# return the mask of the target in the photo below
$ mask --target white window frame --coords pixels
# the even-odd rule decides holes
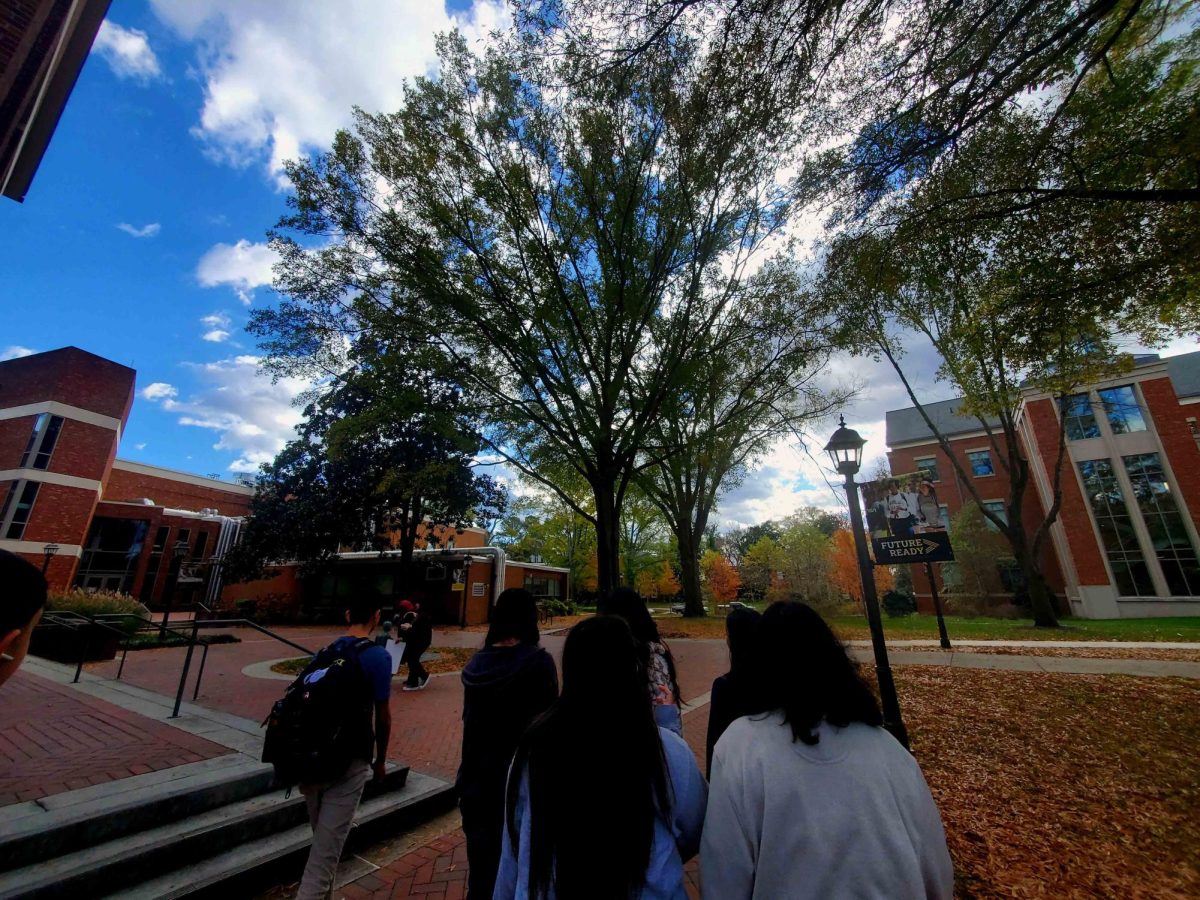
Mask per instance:
[[[968,466],[971,470],[971,474],[973,478],[982,478],[995,477],[996,471],[996,467],[995,462],[991,456],[992,448],[988,447],[980,447],[964,450],[964,456]],[[984,475],[980,475],[976,474],[970,457],[971,453],[987,453],[989,464],[992,469],[991,473]]]
[[[921,462],[932,462],[938,475],[936,479],[931,479],[931,483],[937,484],[941,483],[940,472],[940,468],[936,455],[924,456],[918,458],[914,458],[914,464],[918,471],[924,472],[921,466]]]

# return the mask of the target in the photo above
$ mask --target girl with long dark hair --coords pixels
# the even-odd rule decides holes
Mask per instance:
[[[768,713],[737,719],[717,743],[712,764],[712,784],[704,829],[701,858],[703,896],[715,900],[848,897],[951,898],[954,877],[940,816],[916,760],[885,730],[874,695],[827,624],[807,604],[773,603],[764,615],[760,631],[762,691]]]
[[[506,778],[517,744],[528,725],[554,702],[558,694],[558,676],[553,659],[540,645],[535,598],[522,587],[502,591],[492,612],[484,647],[470,659],[461,676],[464,689],[462,758],[456,785],[458,790],[469,863],[468,896],[474,900],[490,900],[501,855]]]
[[[732,610],[726,618],[726,630],[730,661],[730,670],[714,680],[710,694],[710,707],[706,743],[706,759],[707,771],[711,777],[713,752],[717,742],[732,722],[741,717],[763,711],[763,692],[755,671],[760,655],[758,641],[762,615],[754,609],[744,607]]]
[[[626,622],[638,644],[647,676],[647,685],[656,722],[682,737],[681,699],[673,655],[663,640],[643,598],[635,591],[625,586],[613,590],[600,604],[599,613],[620,617]]]
[[[624,620],[600,615],[575,625],[566,638],[562,659],[562,695],[549,711],[533,723],[521,741],[509,776],[505,838],[494,896],[500,900],[541,900],[545,898],[612,900],[684,900],[683,863],[695,854],[703,824],[706,787],[690,748],[676,734],[656,726],[647,697],[642,653]]]

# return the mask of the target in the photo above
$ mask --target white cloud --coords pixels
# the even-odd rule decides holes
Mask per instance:
[[[160,223],[150,223],[140,228],[127,223],[121,223],[115,226],[120,230],[136,238],[143,238],[154,237],[160,232],[161,228]]]
[[[205,95],[199,121],[193,130],[217,158],[239,167],[261,162],[278,182],[284,161],[329,146],[337,129],[349,125],[355,104],[369,111],[393,111],[400,105],[405,80],[432,73],[436,68],[435,35],[457,26],[472,41],[507,23],[510,14],[503,0],[475,0],[467,12],[450,15],[442,3],[423,0],[356,0],[352,3],[254,3],[243,0],[151,0],[157,15],[182,37],[200,43],[199,64]]]
[[[141,442],[136,444],[135,445],[135,449],[139,451],[144,450],[148,443],[144,442]]]
[[[38,351],[19,345],[10,345],[0,352],[0,361],[5,361],[28,356],[35,354]]]
[[[302,379],[284,378],[275,382],[258,370],[259,358],[248,355],[240,355],[206,364],[185,363],[201,384],[197,391],[183,400],[177,399],[177,391],[160,395],[162,409],[178,414],[177,424],[211,431],[219,435],[213,449],[234,454],[235,458],[228,466],[229,471],[254,473],[262,463],[273,459],[285,442],[295,437],[295,428],[302,420],[301,412],[292,404],[296,397],[311,385]]]
[[[217,328],[228,329],[231,324],[231,319],[229,315],[223,312],[215,312],[200,319],[201,323],[210,328]]]
[[[106,19],[98,31],[93,47],[109,64],[115,74],[120,78],[132,78],[144,84],[161,76],[161,68],[145,32],[137,29],[127,29]]]
[[[163,382],[154,382],[141,390],[141,396],[145,399],[153,401],[158,400],[170,400],[178,395],[178,390],[173,385]]]
[[[228,330],[214,329],[203,334],[201,339],[207,342],[220,343],[227,341],[231,334]]]
[[[270,285],[272,281],[272,268],[279,257],[266,243],[253,243],[242,239],[233,244],[219,243],[210,248],[198,262],[196,274],[199,282],[203,287],[230,286],[245,305],[251,304],[254,289]]]

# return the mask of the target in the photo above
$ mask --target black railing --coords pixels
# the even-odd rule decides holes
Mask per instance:
[[[78,684],[89,647],[90,628],[100,628],[121,634],[122,639],[118,646],[123,651],[115,680],[121,680],[131,638],[140,633],[174,633],[188,642],[171,718],[178,718],[187,679],[196,645],[202,645],[202,656],[193,692],[193,701],[197,700],[211,642],[199,636],[200,628],[219,628],[248,627],[311,657],[316,652],[288,639],[248,619],[243,618],[221,619],[201,619],[197,616],[192,619],[190,626],[183,622],[165,628],[160,624],[132,613],[118,613],[89,616],[73,611],[48,611],[43,616],[37,627],[57,626],[83,632],[79,644],[80,650],[73,682]],[[134,628],[119,627],[113,622],[133,619],[138,623]],[[213,612],[202,604],[197,605],[210,616]]]

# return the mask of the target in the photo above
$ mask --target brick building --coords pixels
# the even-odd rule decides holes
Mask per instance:
[[[1200,439],[1195,412],[1200,414],[1200,352],[1162,360],[1154,356],[1139,357],[1132,372],[1087,386],[1058,404],[1052,396],[1026,391],[1017,415],[1023,454],[1032,463],[1033,485],[1026,493],[1023,519],[1035,527],[1050,506],[1060,424],[1065,416],[1067,451],[1062,470],[1063,501],[1041,561],[1051,586],[1072,614],[1092,618],[1200,615]],[[886,413],[888,456],[892,472],[924,471],[935,487],[945,523],[972,497],[919,412],[912,407]],[[1003,516],[1009,483],[995,452],[1003,450],[1003,436],[995,435],[996,448],[978,419],[957,415],[957,399],[929,405],[925,408],[988,507]],[[929,607],[929,586],[922,567],[912,567],[921,608]]]
[[[135,395],[135,371],[72,346],[0,363],[0,548],[18,553],[44,569],[53,590],[81,587],[130,593],[150,607],[228,604],[244,598],[297,607],[304,600],[314,607],[330,606],[357,586],[371,581],[389,601],[408,594],[425,600],[440,621],[463,624],[486,622],[492,601],[505,586],[526,586],[543,597],[566,597],[567,570],[507,560],[499,548],[486,547],[486,531],[473,528],[450,532],[440,527],[421,537],[418,555],[417,592],[399,582],[398,553],[344,553],[325,578],[301,580],[294,565],[281,565],[270,579],[244,585],[222,585],[219,559],[236,542],[255,490],[251,486],[121,459],[116,455]]]
[[[22,202],[35,174],[112,0],[5,0],[0,5],[0,195]]]

